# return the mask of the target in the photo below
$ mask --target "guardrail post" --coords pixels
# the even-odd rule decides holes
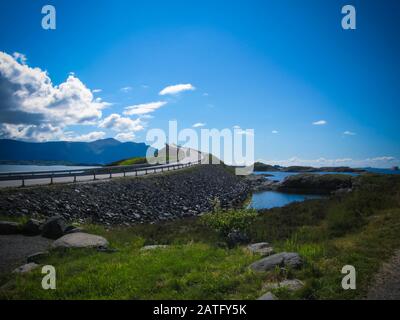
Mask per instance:
[[[126,177],[126,172],[127,171],[123,170],[123,176]]]
[[[138,176],[138,171],[136,169],[135,174],[135,176]]]
[[[76,180],[76,175],[74,175],[74,179],[73,181],[75,184]]]
[[[93,174],[94,178],[93,180],[96,180],[96,174],[95,170],[93,170]]]
[[[145,175],[147,175],[147,171],[149,170],[145,169]]]
[[[113,178],[112,177],[112,172],[110,168],[109,175],[109,179]]]
[[[53,172],[51,175],[51,179],[50,184],[53,184],[53,174],[54,176]]]
[[[26,179],[22,178],[22,183],[21,187],[25,187],[25,180]]]

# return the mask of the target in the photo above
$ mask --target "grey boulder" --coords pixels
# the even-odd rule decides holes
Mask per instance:
[[[169,247],[166,245],[148,245],[143,247],[139,250],[142,251],[148,251],[158,249],[163,249]]]
[[[281,288],[285,288],[289,290],[290,291],[295,291],[300,289],[304,287],[304,283],[301,281],[297,279],[287,279],[277,283],[268,283],[263,286],[263,289],[266,290],[271,290]]]
[[[53,239],[57,239],[61,237],[64,234],[67,227],[65,221],[62,217],[58,216],[54,216],[45,221],[44,225],[43,223],[42,231],[42,235],[47,238]]]
[[[278,300],[275,295],[274,295],[270,292],[268,292],[266,293],[257,299],[258,300]]]
[[[55,248],[107,248],[109,244],[107,240],[100,236],[80,232],[76,233],[72,233],[65,235],[53,242],[52,247]]]
[[[270,271],[276,267],[290,267],[295,269],[302,266],[302,260],[298,253],[291,253],[284,252],[275,254],[262,259],[257,261],[250,265],[250,268],[255,271],[260,272]]]
[[[40,266],[38,264],[31,262],[33,263],[28,263],[21,266],[17,268],[12,272],[14,273],[26,273],[31,271],[35,269]]]
[[[263,256],[267,256],[272,254],[273,252],[273,248],[269,243],[265,242],[261,242],[261,243],[250,244],[247,248],[251,253],[255,254],[259,254]]]
[[[37,252],[28,256],[27,259],[27,263],[38,263],[49,256],[49,252],[47,251],[43,251],[45,252]]]
[[[67,234],[74,233],[78,233],[80,232],[81,233],[85,231],[81,228],[73,226],[69,226],[65,229],[64,233]]]

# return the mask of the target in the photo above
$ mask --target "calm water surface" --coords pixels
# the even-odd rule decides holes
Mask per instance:
[[[269,209],[275,207],[282,207],[288,204],[295,202],[300,202],[311,199],[319,199],[325,196],[318,195],[290,194],[281,192],[273,191],[264,191],[262,192],[254,193],[248,208],[261,209]],[[298,172],[254,172],[254,174],[267,174],[272,175],[265,178],[267,179],[274,180],[279,182],[283,181],[286,177],[299,174]],[[312,172],[312,174],[339,174],[334,172]],[[339,173],[340,174],[347,174],[355,176],[359,173]]]

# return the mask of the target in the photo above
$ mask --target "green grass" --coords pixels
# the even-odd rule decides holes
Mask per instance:
[[[119,248],[120,252],[109,254],[86,250],[73,250],[56,253],[44,263],[54,265],[57,272],[57,290],[43,290],[40,286],[42,276],[39,269],[28,275],[18,276],[14,279],[14,283],[9,290],[0,295],[4,299],[158,299],[253,299],[257,297],[261,281],[260,276],[249,271],[247,265],[256,259],[239,248],[228,250],[200,243],[177,245],[164,249],[142,252],[138,250],[143,245],[143,239],[138,238]]]
[[[126,159],[114,162],[108,165],[111,166],[126,166],[138,164],[146,164],[147,162],[147,161],[146,157],[135,157],[127,159]]]
[[[281,280],[287,278],[297,278],[305,282],[305,287],[294,293],[284,289],[273,290],[280,299],[355,299],[365,297],[373,277],[383,262],[388,260],[400,246],[400,176],[363,175],[360,179],[361,188],[347,195],[323,200],[312,200],[260,212],[256,216],[253,211],[242,210],[221,212],[198,219],[194,218],[165,223],[109,228],[97,225],[84,225],[89,232],[105,236],[118,251],[114,253],[102,253],[91,250],[75,250],[54,252],[44,263],[54,265],[57,271],[57,290],[42,290],[40,285],[42,277],[39,269],[27,275],[6,275],[1,281],[10,280],[10,285],[0,293],[0,298],[7,299],[254,299],[263,294],[262,286],[265,282]],[[226,231],[230,228],[245,229],[253,242],[267,241],[272,243],[276,251],[298,252],[304,260],[304,266],[299,270],[279,269],[266,273],[254,273],[247,267],[260,257],[250,254],[242,247],[229,248],[225,241]],[[357,289],[344,291],[341,286],[341,268],[348,264],[355,266],[357,273]],[[139,250],[146,244],[169,244],[168,248],[145,252]]]

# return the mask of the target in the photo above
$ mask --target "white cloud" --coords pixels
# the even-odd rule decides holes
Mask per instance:
[[[310,166],[317,167],[332,166],[334,167],[339,166],[362,167],[388,168],[394,165],[400,164],[400,160],[394,157],[390,156],[380,156],[382,157],[377,157],[362,159],[343,158],[331,159],[322,158],[314,159],[302,159],[297,157],[293,157],[289,159],[283,160],[260,160],[261,162],[273,165],[288,166]]]
[[[84,134],[76,136],[66,136],[63,140],[69,141],[82,142],[88,142],[97,140],[105,138],[106,134],[105,132],[99,131],[94,131],[87,134]]]
[[[195,87],[191,84],[180,84],[176,85],[173,85],[165,87],[165,88],[158,93],[161,95],[175,95],[181,92],[188,91],[190,90],[191,91],[195,90]]]
[[[55,127],[50,124],[33,125],[11,124],[0,124],[0,138],[12,139],[35,142],[56,141],[62,140],[63,141],[69,141],[84,142],[97,140],[105,137],[105,132],[94,131],[87,134],[77,135],[71,131],[65,132],[59,127]]]
[[[167,102],[163,101],[156,101],[158,102],[153,102],[142,104],[135,105],[126,107],[124,112],[123,113],[123,114],[128,115],[141,115],[153,112],[157,109],[167,104]]]
[[[57,86],[53,85],[51,80],[46,71],[43,71],[39,68],[32,68],[19,62],[22,58],[18,55],[18,59],[0,51],[0,122],[5,123],[14,124],[37,125],[46,124],[51,123],[52,126],[61,128],[68,125],[85,124],[92,124],[102,117],[102,109],[110,105],[110,104],[94,98],[92,92],[81,81],[81,80],[73,75],[69,75],[66,81]]]
[[[272,133],[274,134],[278,134],[279,132],[277,130],[273,130]]]
[[[238,125],[234,125],[233,128],[236,129],[240,129],[240,126]]]
[[[17,52],[14,52],[13,55],[14,59],[22,64],[26,64],[27,59],[25,55],[21,53]]]
[[[131,86],[128,86],[120,88],[120,91],[126,93],[130,92],[130,90],[131,92],[133,88]]]
[[[343,132],[344,135],[348,135],[353,136],[357,134],[355,133],[350,131],[347,131]]]
[[[198,123],[193,124],[193,127],[195,128],[202,127],[203,127],[207,124],[203,123],[200,122]]]
[[[101,128],[105,128],[113,130],[119,132],[130,132],[139,131],[144,129],[144,127],[140,119],[133,120],[131,119],[114,113],[107,117],[101,121],[100,120],[99,127]]]
[[[243,135],[247,135],[252,136],[254,135],[254,130],[249,129],[245,130],[240,129],[236,129],[234,130],[235,134]]]
[[[54,126],[50,124],[30,125],[20,124],[10,124],[4,123],[0,125],[0,138],[5,139],[13,139],[27,141],[35,141],[39,142],[50,141],[55,141],[64,138],[64,134],[61,128]]]
[[[204,94],[203,92],[203,96],[209,96],[209,93],[205,92]]]
[[[326,125],[327,123],[327,121],[325,120],[318,120],[320,121],[316,121],[311,124],[315,125]]]
[[[122,142],[133,141],[135,138],[135,134],[132,132],[128,132],[124,133],[118,133],[114,138]]]
[[[102,92],[102,89],[93,89],[92,92],[94,93],[98,93]]]

